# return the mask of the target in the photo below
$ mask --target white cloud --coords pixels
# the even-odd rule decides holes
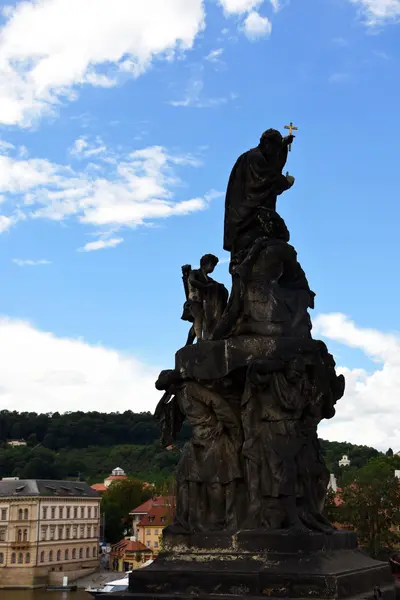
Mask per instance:
[[[103,239],[93,242],[87,243],[83,248],[79,249],[84,252],[89,252],[98,250],[106,248],[110,248],[115,247],[123,242],[123,238],[113,238],[109,239]]]
[[[332,440],[345,441],[372,446],[386,451],[389,446],[400,451],[400,417],[398,409],[398,391],[400,387],[400,336],[371,329],[361,328],[344,315],[338,314],[319,315],[314,321],[314,337],[318,335],[362,351],[377,367],[370,372],[362,368],[350,369],[346,367],[338,367],[338,372],[342,372],[346,378],[346,395],[338,402],[336,415],[331,421],[324,421],[320,431],[321,437]]]
[[[224,51],[223,48],[220,48],[213,50],[206,56],[206,60],[210,61],[211,62],[219,62],[220,59]]]
[[[98,135],[93,143],[89,143],[87,136],[83,136],[77,139],[76,139],[73,146],[70,150],[70,154],[75,157],[80,158],[88,158],[95,157],[99,155],[104,154],[107,150],[105,145]]]
[[[160,396],[153,386],[160,369],[144,364],[131,355],[125,355],[115,350],[98,345],[91,345],[81,339],[60,338],[51,333],[38,330],[27,322],[3,318],[0,322],[0,359],[2,366],[2,377],[0,389],[0,409],[24,411],[35,410],[39,412],[91,411],[95,410],[105,412],[130,410],[139,411],[153,410]]]
[[[21,2],[4,10],[6,22],[0,32],[0,122],[7,124],[30,125],[35,119],[47,113],[52,113],[61,101],[75,99],[79,85],[108,87],[116,84],[119,73],[124,72],[136,77],[148,69],[155,58],[171,59],[177,54],[191,48],[197,35],[204,27],[204,0],[148,0],[144,2],[134,2],[130,0],[37,0]]]
[[[274,11],[277,12],[278,12],[281,6],[281,4],[280,0],[270,0],[271,3]]]
[[[0,215],[0,233],[2,233],[6,231],[11,228],[15,221],[15,219],[11,217],[3,215]]]
[[[365,19],[365,23],[370,26],[374,26],[379,24],[383,24],[387,22],[396,21],[400,18],[400,0],[350,0],[350,2],[358,6]]]
[[[242,14],[248,12],[261,5],[265,0],[219,0],[220,5],[223,7],[225,13],[229,15],[232,14]]]
[[[191,155],[170,154],[163,146],[152,146],[128,153],[115,155],[104,147],[101,151],[101,156],[91,153],[91,144],[85,140],[80,146],[80,155],[87,159],[97,158],[99,162],[84,165],[80,171],[42,159],[24,159],[0,154],[0,194],[4,194],[3,204],[10,207],[11,214],[0,217],[0,231],[8,228],[23,218],[40,218],[58,221],[74,217],[82,223],[98,226],[117,227],[143,225],[151,221],[177,215],[184,215],[196,211],[206,209],[211,198],[211,192],[203,196],[176,201],[175,196],[177,190],[183,188],[183,183],[177,174],[180,169],[199,166],[200,162]]]
[[[272,25],[267,17],[263,17],[258,13],[252,10],[248,15],[244,21],[243,26],[243,30],[245,34],[249,39],[253,40],[270,35],[272,30]]]
[[[204,88],[203,71],[203,65],[194,69],[194,73],[190,79],[186,88],[183,99],[177,100],[173,100],[169,102],[172,106],[179,107],[204,108],[213,108],[227,103],[228,101],[236,98],[236,94],[231,93],[231,94],[225,97],[204,97],[202,93]]]
[[[37,260],[27,259],[19,259],[16,258],[12,259],[13,264],[14,262],[17,266],[21,267],[28,266],[33,266],[50,265],[51,261],[44,259]]]

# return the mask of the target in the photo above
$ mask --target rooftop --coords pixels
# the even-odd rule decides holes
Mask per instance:
[[[138,523],[138,527],[157,526],[163,527],[167,525],[170,519],[171,513],[170,507],[166,506],[152,506],[147,514],[142,517]]]
[[[98,498],[100,495],[85,482],[45,480],[30,479],[20,480],[15,481],[5,480],[0,480],[0,497],[7,497],[11,496],[15,497],[38,496],[78,497],[91,497]]]
[[[138,541],[124,539],[119,542],[112,547],[112,553],[115,554],[121,555],[127,552],[138,552],[143,551],[150,552],[152,551],[142,543]]]
[[[96,483],[91,486],[92,489],[100,493],[102,493],[106,491],[107,490],[106,486],[102,483]]]
[[[143,514],[143,515],[147,514],[152,507],[156,505],[163,506],[167,505],[167,498],[162,496],[158,496],[149,499],[142,504],[130,511],[129,515],[139,514]]]

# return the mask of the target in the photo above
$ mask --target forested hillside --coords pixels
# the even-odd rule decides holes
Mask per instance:
[[[159,443],[159,430],[158,425],[150,413],[134,413],[130,411],[108,414],[95,412],[85,413],[84,412],[43,414],[0,411],[0,477],[9,476],[18,476],[22,478],[83,478],[91,482],[100,481],[118,465],[127,472],[147,481],[158,483],[170,475],[179,459],[179,451],[164,451]],[[377,450],[364,446],[356,446],[349,443],[329,442],[321,440],[328,468],[337,475],[341,472],[337,463],[343,454],[348,454],[353,467],[359,468],[365,465],[369,459],[380,454]],[[28,442],[28,447],[12,448],[7,445],[7,440],[22,439]],[[189,438],[190,430],[189,426],[183,426],[177,445],[180,446]]]

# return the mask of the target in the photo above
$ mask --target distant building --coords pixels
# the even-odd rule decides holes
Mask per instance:
[[[110,564],[113,570],[119,572],[125,572],[139,568],[143,566],[143,564],[152,559],[153,554],[152,551],[134,537],[124,539],[112,546],[110,554]]]
[[[104,481],[104,485],[107,489],[114,481],[118,481],[125,480],[128,478],[124,471],[119,467],[118,467],[114,469],[113,470],[111,474],[111,475],[107,477]]]
[[[395,470],[395,477],[399,479],[400,479],[400,470]]]
[[[338,463],[340,467],[349,466],[350,466],[351,462],[348,457],[348,455],[343,455],[342,459],[341,460],[340,459]]]
[[[148,548],[152,550],[154,555],[157,555],[160,550],[162,531],[172,520],[172,513],[171,506],[159,505],[153,505],[147,514],[140,519],[136,526],[138,540]]]
[[[61,583],[64,574],[73,579],[91,573],[99,566],[99,541],[100,497],[88,484],[81,482],[42,480],[0,480],[0,588],[20,586],[32,587],[49,583]]]
[[[91,486],[94,490],[101,494],[107,491],[108,487],[115,481],[119,481],[125,480],[128,478],[124,470],[119,467],[116,467],[109,476],[105,478],[103,483],[96,483]]]
[[[149,512],[154,506],[162,506],[167,507],[172,516],[173,511],[173,507],[175,503],[175,499],[173,497],[165,496],[157,496],[150,499],[134,509],[130,511],[129,515],[132,521],[132,531],[134,536],[138,537],[139,533],[137,527],[139,523]]]
[[[9,440],[7,441],[7,445],[13,447],[22,447],[27,446],[27,442],[25,440],[21,439],[22,440]]]
[[[112,483],[116,481],[122,481],[128,479],[128,477],[123,469],[116,467],[109,476],[105,478],[103,483],[96,483],[91,486],[94,490],[101,494],[104,494]],[[150,484],[144,481],[143,488],[145,489],[150,488],[154,488],[154,484]]]

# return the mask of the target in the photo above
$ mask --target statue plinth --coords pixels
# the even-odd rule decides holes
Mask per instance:
[[[174,533],[166,528],[163,541],[164,550],[149,567],[133,571],[130,575],[130,593],[112,594],[113,598],[128,598],[132,600],[160,600],[193,599],[224,600],[274,598],[300,599],[309,598],[324,600],[358,598],[373,599],[373,590],[376,585],[380,586],[384,600],[394,600],[393,579],[388,565],[371,559],[358,549],[356,533],[339,531],[329,535],[318,533],[306,533],[302,534],[278,531],[241,531],[234,535],[218,532],[204,534]]]

